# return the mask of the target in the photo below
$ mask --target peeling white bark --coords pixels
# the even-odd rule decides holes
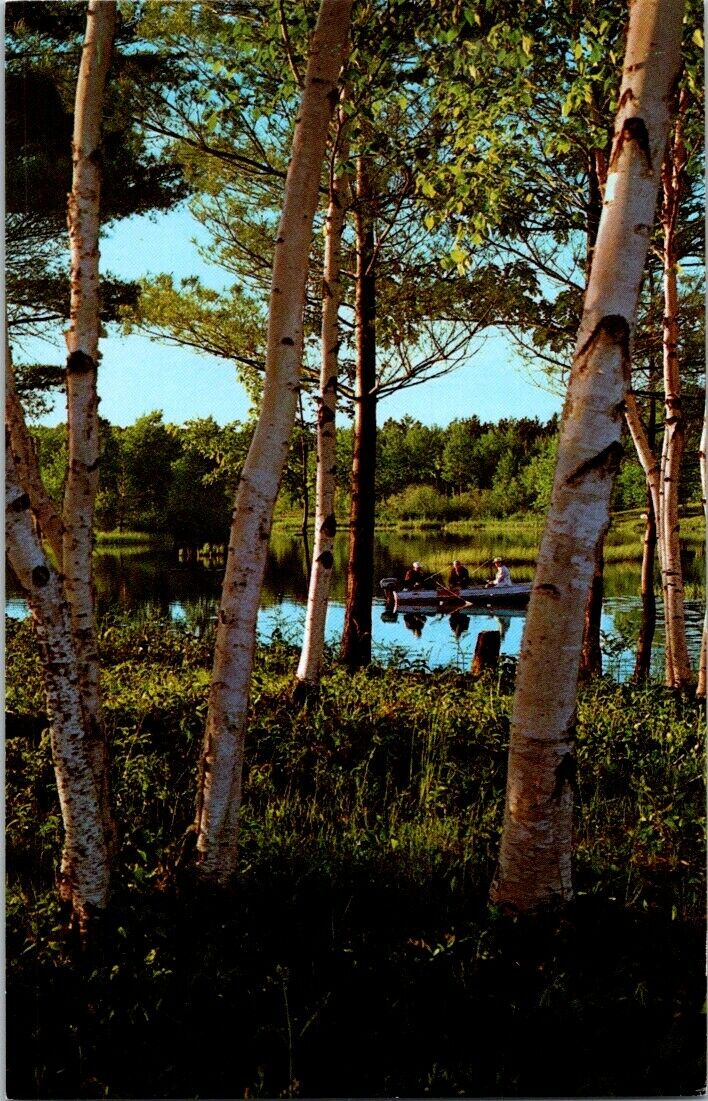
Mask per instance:
[[[342,297],[341,276],[341,238],[345,220],[349,187],[340,165],[348,158],[348,149],[344,145],[335,156],[340,168],[333,173],[330,188],[330,199],[326,217],[321,338],[321,365],[319,402],[317,422],[317,462],[315,536],[303,642],[296,680],[309,686],[319,683],[324,648],[326,620],[333,565],[336,528],[335,503],[336,479],[336,408],[339,347],[340,343],[339,312]],[[340,107],[339,118],[340,139],[345,120]]]
[[[259,419],[237,492],[217,627],[216,645],[197,804],[197,847],[201,876],[219,883],[226,883],[235,872],[244,742],[250,680],[255,644],[255,627],[274,507],[296,413],[303,340],[303,313],[308,259],[329,124],[338,96],[337,81],[346,52],[352,0],[322,0],[312,42],[286,183],[283,211],[276,239],[267,338],[265,386]]]
[[[61,570],[62,563],[64,526],[60,513],[46,491],[42,479],[32,438],[27,428],[22,407],[17,393],[10,349],[6,341],[5,406],[6,425],[10,435],[10,445],[12,449],[18,480],[28,494],[32,511],[56,560],[57,567]]]
[[[33,528],[29,497],[19,483],[11,449],[6,443],[6,534],[9,560],[28,598],[41,648],[48,714],[51,726],[52,754],[64,829],[64,844],[60,884],[61,897],[72,903],[73,912],[81,930],[85,930],[91,918],[106,908],[109,888],[109,863],[99,796],[87,750],[77,665],[71,634],[69,609],[58,574],[47,560]]]
[[[577,681],[585,609],[598,540],[608,521],[612,481],[621,453],[620,438],[625,396],[630,384],[630,346],[650,230],[654,217],[661,166],[668,130],[670,93],[679,65],[683,0],[637,0],[632,4],[618,115],[602,214],[563,416],[552,502],[543,537],[523,639],[511,728],[506,804],[498,874],[491,893],[494,903],[518,911],[534,911],[572,898],[571,854],[575,761],[574,734]]]
[[[92,765],[103,794],[107,831],[112,827],[108,805],[107,753],[102,729],[93,572],[94,506],[98,484],[99,442],[97,371],[99,328],[99,214],[101,181],[100,148],[104,89],[111,56],[116,13],[115,0],[90,0],[87,11],[87,26],[76,89],[73,142],[73,176],[68,208],[71,267],[70,327],[66,335],[68,354],[66,376],[69,462],[63,507],[64,531],[62,559],[66,593],[69,602]]]

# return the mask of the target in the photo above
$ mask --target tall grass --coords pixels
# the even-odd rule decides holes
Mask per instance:
[[[297,650],[281,640],[260,650],[254,677],[247,751],[242,845],[253,860],[259,850],[311,845],[334,861],[360,856],[408,865],[406,874],[417,878],[416,863],[438,862],[452,878],[465,872],[483,890],[491,873],[501,821],[514,664],[506,661],[497,677],[475,682],[463,674],[376,667],[352,677],[339,668],[331,669],[305,715],[292,709],[289,693]],[[680,875],[686,859],[701,866],[702,754],[700,710],[657,687],[640,689],[603,680],[581,694],[578,707],[578,747],[581,779],[579,864],[603,889],[615,866],[625,869],[627,885],[622,900],[642,896],[645,873],[652,879],[657,854]],[[115,763],[114,787],[121,819],[131,825],[126,840],[139,834],[151,852],[146,864],[155,864],[191,823],[193,778],[207,704],[211,640],[209,623],[200,637],[178,625],[144,617],[133,623],[113,616],[102,628],[104,706]],[[43,710],[39,668],[28,623],[8,626],[8,708],[12,713],[37,714]],[[39,760],[47,789],[41,797],[56,809],[49,770],[49,742],[37,748],[12,742],[10,760],[11,799],[27,789],[23,760]],[[36,820],[11,815],[9,833],[11,853],[33,845]],[[694,917],[702,900],[694,897],[684,912]]]
[[[172,541],[170,537],[163,535],[139,531],[96,531],[96,545],[108,547],[114,546],[125,547],[137,546],[141,547],[171,545]]]

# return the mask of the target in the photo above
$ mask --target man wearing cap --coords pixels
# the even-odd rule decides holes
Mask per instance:
[[[454,560],[452,564],[452,569],[449,574],[448,585],[455,588],[466,588],[469,584],[470,578],[469,573],[465,566],[458,560]]]
[[[410,588],[419,588],[427,578],[419,562],[413,562],[412,566],[408,569],[405,575],[404,582],[405,587]]]
[[[509,569],[503,563],[501,557],[496,557],[492,560],[496,570],[495,578],[487,582],[487,587],[493,586],[498,587],[503,587],[512,585],[512,581]]]

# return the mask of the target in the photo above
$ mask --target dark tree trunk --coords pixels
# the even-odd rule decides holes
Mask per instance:
[[[633,679],[638,683],[647,680],[650,674],[653,642],[656,625],[656,600],[654,586],[654,570],[658,536],[656,517],[651,490],[647,486],[647,503],[641,574],[641,587],[642,617],[637,646]],[[656,445],[656,398],[651,392],[649,407],[649,418],[647,430],[647,441],[653,453]],[[653,369],[649,379],[649,389],[653,390]]]
[[[638,683],[647,680],[650,674],[652,649],[656,623],[656,601],[654,589],[654,570],[657,541],[656,521],[651,494],[647,492],[647,516],[644,535],[641,580],[642,619],[638,641],[633,679]]]
[[[580,681],[587,681],[602,675],[601,628],[601,617],[604,587],[604,543],[605,533],[602,533],[597,545],[594,571],[585,611],[583,640],[580,660],[579,677]]]
[[[343,662],[353,671],[368,664],[371,659],[371,644],[374,555],[376,440],[376,291],[373,267],[374,255],[374,225],[370,200],[370,186],[365,158],[359,157],[357,167],[356,239],[357,243],[356,298],[356,367],[354,437],[347,598],[341,653]]]

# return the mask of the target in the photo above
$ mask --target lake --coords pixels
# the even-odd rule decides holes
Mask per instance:
[[[182,562],[176,552],[152,547],[111,548],[103,546],[95,553],[99,617],[113,611],[166,616],[200,633],[216,615],[223,567],[218,557]],[[500,630],[502,655],[517,656],[526,615],[515,611],[502,614],[466,610],[451,621],[450,615],[420,616],[388,613],[377,590],[373,612],[373,648],[375,657],[405,665],[449,666],[468,670],[480,630]],[[508,533],[501,524],[497,531],[485,526],[476,538],[435,532],[377,533],[375,549],[375,577],[399,576],[412,560],[420,561],[428,572],[440,572],[446,580],[452,558],[459,557],[479,580],[490,575],[491,567],[483,565],[495,552],[505,556],[517,581],[531,580],[533,567],[513,558],[534,545],[537,532]],[[258,625],[259,636],[267,641],[275,629],[289,641],[299,645],[303,632],[307,586],[304,546],[300,536],[277,531],[272,536]],[[605,637],[604,670],[623,679],[633,668],[632,644],[638,633],[641,611],[639,599],[639,562],[607,564],[602,626]],[[327,621],[327,640],[336,645],[343,627],[348,534],[342,533],[336,540],[332,594]],[[696,662],[700,643],[703,612],[702,600],[688,600],[686,609],[690,652]],[[14,617],[27,616],[27,605],[8,572],[7,614]],[[685,551],[686,578],[691,583],[703,582],[703,563],[695,552]],[[656,670],[662,668],[661,602],[654,656]],[[640,525],[636,536],[641,546]]]

